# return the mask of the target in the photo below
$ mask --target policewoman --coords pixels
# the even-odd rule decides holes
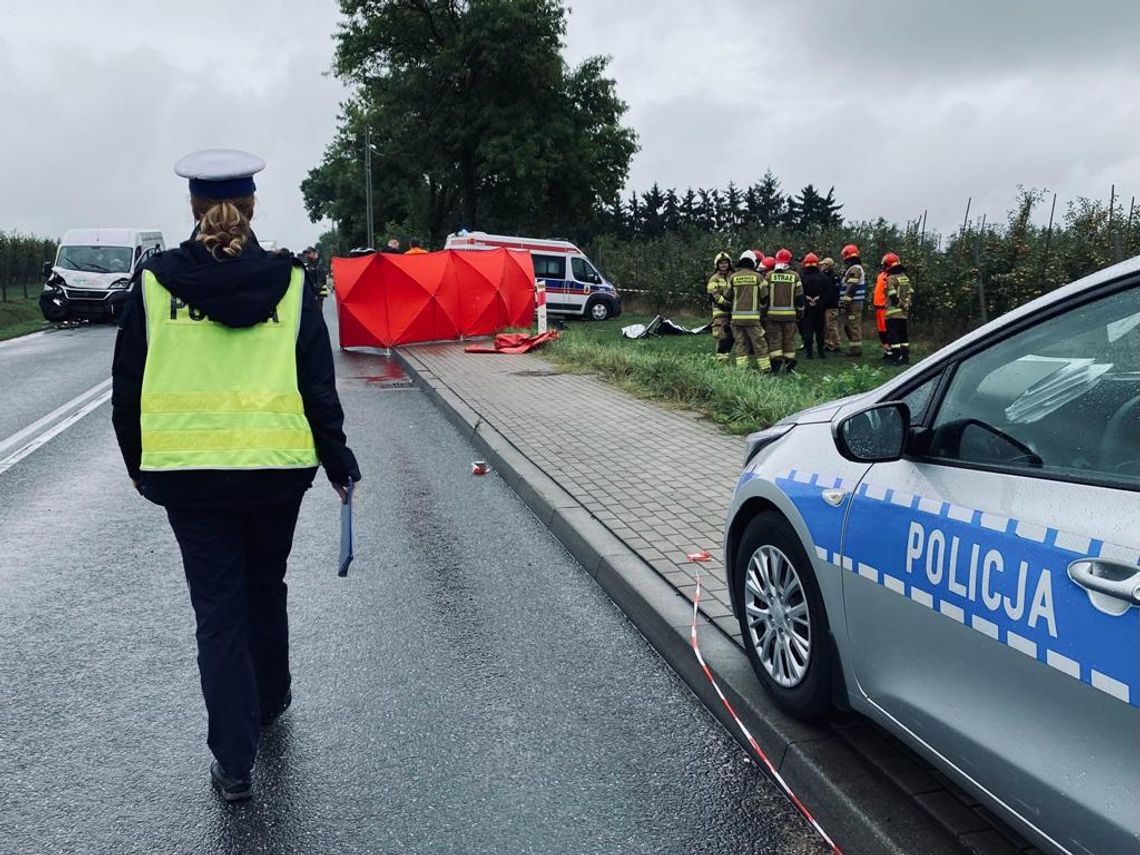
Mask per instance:
[[[253,175],[265,167],[261,158],[236,150],[208,150],[189,155],[177,163],[175,173],[188,179],[195,229],[179,248],[154,255],[137,275],[116,344],[113,366],[113,422],[128,473],[141,495],[165,508],[181,553],[195,616],[199,672],[208,718],[208,745],[215,757],[210,777],[227,802],[250,798],[260,729],[273,723],[291,702],[285,572],[301,502],[320,464],[343,501],[347,483],[361,479],[357,463],[346,443],[328,332],[300,261],[263,252],[251,228],[255,204]]]

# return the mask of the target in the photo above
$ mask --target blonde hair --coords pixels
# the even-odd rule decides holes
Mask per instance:
[[[191,196],[192,213],[198,224],[198,233],[196,237],[216,258],[219,252],[231,258],[241,254],[252,235],[250,223],[253,213],[255,198],[251,195],[239,198],[220,200]]]

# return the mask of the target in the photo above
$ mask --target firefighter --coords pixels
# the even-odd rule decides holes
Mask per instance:
[[[824,337],[825,349],[829,352],[840,352],[839,304],[841,287],[840,277],[835,271],[835,260],[829,257],[820,260],[819,269],[828,278],[828,286],[823,303],[824,307]]]
[[[732,265],[730,256],[724,252],[719,252],[714,261],[715,271],[707,283],[707,291],[712,301],[712,332],[716,345],[715,359],[727,365],[731,357],[734,342],[731,322],[732,318],[733,292],[728,280],[732,274]]]
[[[766,326],[773,373],[782,368],[790,374],[796,368],[796,340],[797,322],[804,316],[804,290],[799,274],[791,268],[792,254],[786,247],[776,252],[774,268],[767,275],[769,290],[769,303]]]
[[[875,312],[876,326],[882,349],[882,360],[887,361],[892,360],[892,353],[887,335],[886,321],[887,289],[887,273],[888,259],[893,258],[897,261],[897,257],[893,253],[889,253],[883,257],[881,268],[876,280],[873,298],[873,305]]]
[[[748,250],[741,254],[736,270],[729,278],[729,286],[733,295],[731,328],[736,347],[736,367],[747,367],[750,363],[763,373],[771,373],[771,364],[762,323],[768,308],[768,286],[764,279],[755,269],[757,260],[754,251]]]
[[[841,256],[845,266],[839,303],[842,320],[842,331],[847,344],[847,356],[857,358],[862,356],[862,326],[863,310],[866,294],[866,275],[860,259],[860,251],[856,245],[848,244],[841,250]]]
[[[801,272],[805,304],[803,315],[802,335],[807,359],[813,359],[817,349],[820,359],[825,358],[825,350],[826,302],[833,287],[833,282],[830,276],[821,270],[820,264],[817,254],[808,252],[803,258]]]
[[[887,336],[891,350],[891,362],[898,364],[909,364],[908,316],[913,294],[913,285],[899,259],[894,253],[889,253],[883,257],[883,266],[886,277],[886,297],[885,320]]]

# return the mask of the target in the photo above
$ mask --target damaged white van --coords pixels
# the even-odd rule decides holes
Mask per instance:
[[[165,247],[162,232],[152,229],[112,228],[69,229],[61,239],[54,262],[44,262],[45,286],[40,298],[40,306],[46,320],[57,322],[78,319],[113,320],[130,295],[132,278],[139,265]]]

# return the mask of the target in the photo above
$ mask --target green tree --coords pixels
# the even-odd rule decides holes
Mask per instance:
[[[636,145],[636,134],[619,123],[627,107],[617,96],[614,81],[604,75],[608,60],[595,56],[570,69],[561,56],[567,11],[560,0],[339,0],[343,18],[336,36],[335,74],[354,88],[341,116],[339,133],[301,186],[311,219],[331,217],[347,236],[363,236],[363,130],[369,129],[376,152],[373,157],[376,221],[409,221],[437,244],[452,226],[529,233],[580,233],[623,186]]]
[[[783,224],[787,206],[787,202],[780,190],[780,182],[769,168],[760,183],[755,188],[756,199],[755,218],[762,228],[767,229],[775,228]]]

